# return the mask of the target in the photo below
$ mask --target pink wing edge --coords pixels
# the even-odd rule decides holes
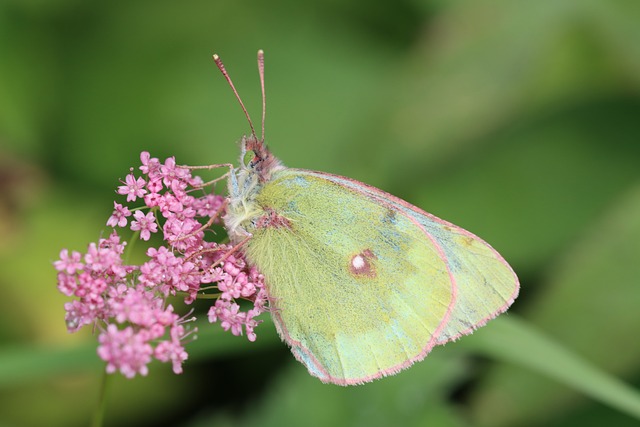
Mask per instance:
[[[345,185],[341,181],[345,181],[366,189],[365,194],[386,207],[391,208],[403,215],[420,228],[435,246],[442,259],[446,260],[446,256],[441,246],[429,232],[418,222],[412,217],[396,207],[393,203],[409,209],[438,223],[460,231],[464,235],[481,242],[491,249],[499,261],[507,267],[513,274],[516,286],[513,295],[497,310],[459,334],[444,341],[438,341],[438,337],[448,322],[456,302],[457,296],[457,283],[447,264],[447,270],[450,278],[452,290],[452,298],[445,315],[427,344],[417,356],[411,358],[400,364],[365,377],[349,379],[332,377],[312,353],[298,341],[291,338],[278,311],[272,312],[277,331],[282,339],[291,347],[301,351],[307,356],[307,360],[313,362],[317,371],[325,375],[317,377],[324,383],[330,383],[342,386],[356,385],[366,383],[387,376],[393,375],[424,359],[436,345],[442,345],[450,341],[454,341],[462,336],[466,335],[483,326],[490,320],[503,313],[512,305],[519,293],[519,281],[513,269],[496,250],[482,239],[468,231],[431,214],[389,193],[367,184],[350,178],[323,172],[301,169],[287,168],[288,170],[316,176],[330,181],[351,191],[362,191]],[[306,361],[295,352],[293,352],[295,358],[306,367]],[[314,375],[312,370],[308,368],[309,372]]]

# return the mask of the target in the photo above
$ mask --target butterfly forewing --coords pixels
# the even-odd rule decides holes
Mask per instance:
[[[263,273],[274,308],[273,316],[282,338],[290,344],[297,358],[307,366],[310,372],[325,381],[344,385],[358,383],[393,373],[424,357],[435,344],[445,327],[454,305],[455,284],[441,248],[426,232],[421,222],[392,204],[376,201],[361,191],[341,184],[321,174],[291,169],[277,171],[260,191],[256,201],[267,214],[256,222],[246,249],[247,258]]]

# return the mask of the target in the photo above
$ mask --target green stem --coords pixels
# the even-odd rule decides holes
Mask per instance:
[[[106,408],[106,399],[111,377],[104,369],[102,376],[97,405],[94,413],[92,418],[91,427],[103,427],[104,416]]]
[[[202,300],[213,299],[217,299],[223,294],[221,293],[216,293],[214,294],[198,294],[196,297],[196,299]]]
[[[132,236],[129,240],[127,245],[125,248],[123,256],[123,261],[125,265],[127,265],[130,257],[133,252],[133,248],[135,247],[135,243],[139,240],[140,231],[139,230],[134,232]]]

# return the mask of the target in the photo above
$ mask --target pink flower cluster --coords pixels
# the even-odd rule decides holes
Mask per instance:
[[[109,237],[90,244],[86,254],[63,249],[54,265],[58,272],[58,290],[74,300],[65,304],[67,330],[74,332],[87,325],[93,325],[99,332],[98,354],[107,364],[107,373],[119,371],[127,377],[147,374],[149,364],[154,358],[162,362],[172,362],[174,373],[182,373],[182,363],[189,357],[184,347],[186,340],[195,330],[188,323],[196,319],[190,312],[180,317],[166,300],[171,296],[181,296],[188,305],[198,297],[217,298],[207,314],[210,322],[219,322],[222,328],[237,336],[245,331],[250,342],[256,339],[254,329],[261,322],[255,318],[269,308],[262,275],[254,268],[247,265],[238,248],[205,240],[205,233],[214,222],[219,222],[225,207],[225,197],[206,191],[207,185],[198,177],[192,176],[189,168],[176,166],[174,158],[167,159],[163,164],[144,151],[141,155],[141,177],[136,178],[132,170],[118,190],[119,195],[126,195],[127,202],[143,201],[143,206],[132,208],[114,201],[114,210],[106,225],[115,228]],[[163,245],[146,249],[147,261],[140,265],[127,265],[123,258],[126,244],[115,229],[128,227],[144,241],[149,241],[152,235],[162,229]],[[239,299],[251,300],[253,306],[247,311],[241,311]]]

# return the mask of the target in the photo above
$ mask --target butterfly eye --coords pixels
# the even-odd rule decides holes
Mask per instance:
[[[260,160],[257,156],[253,158],[249,165],[251,168],[255,169],[257,165],[261,162],[261,158]]]
[[[257,157],[253,151],[247,151],[244,155],[244,156],[242,160],[243,164],[249,167],[255,167],[255,165],[258,161]]]

